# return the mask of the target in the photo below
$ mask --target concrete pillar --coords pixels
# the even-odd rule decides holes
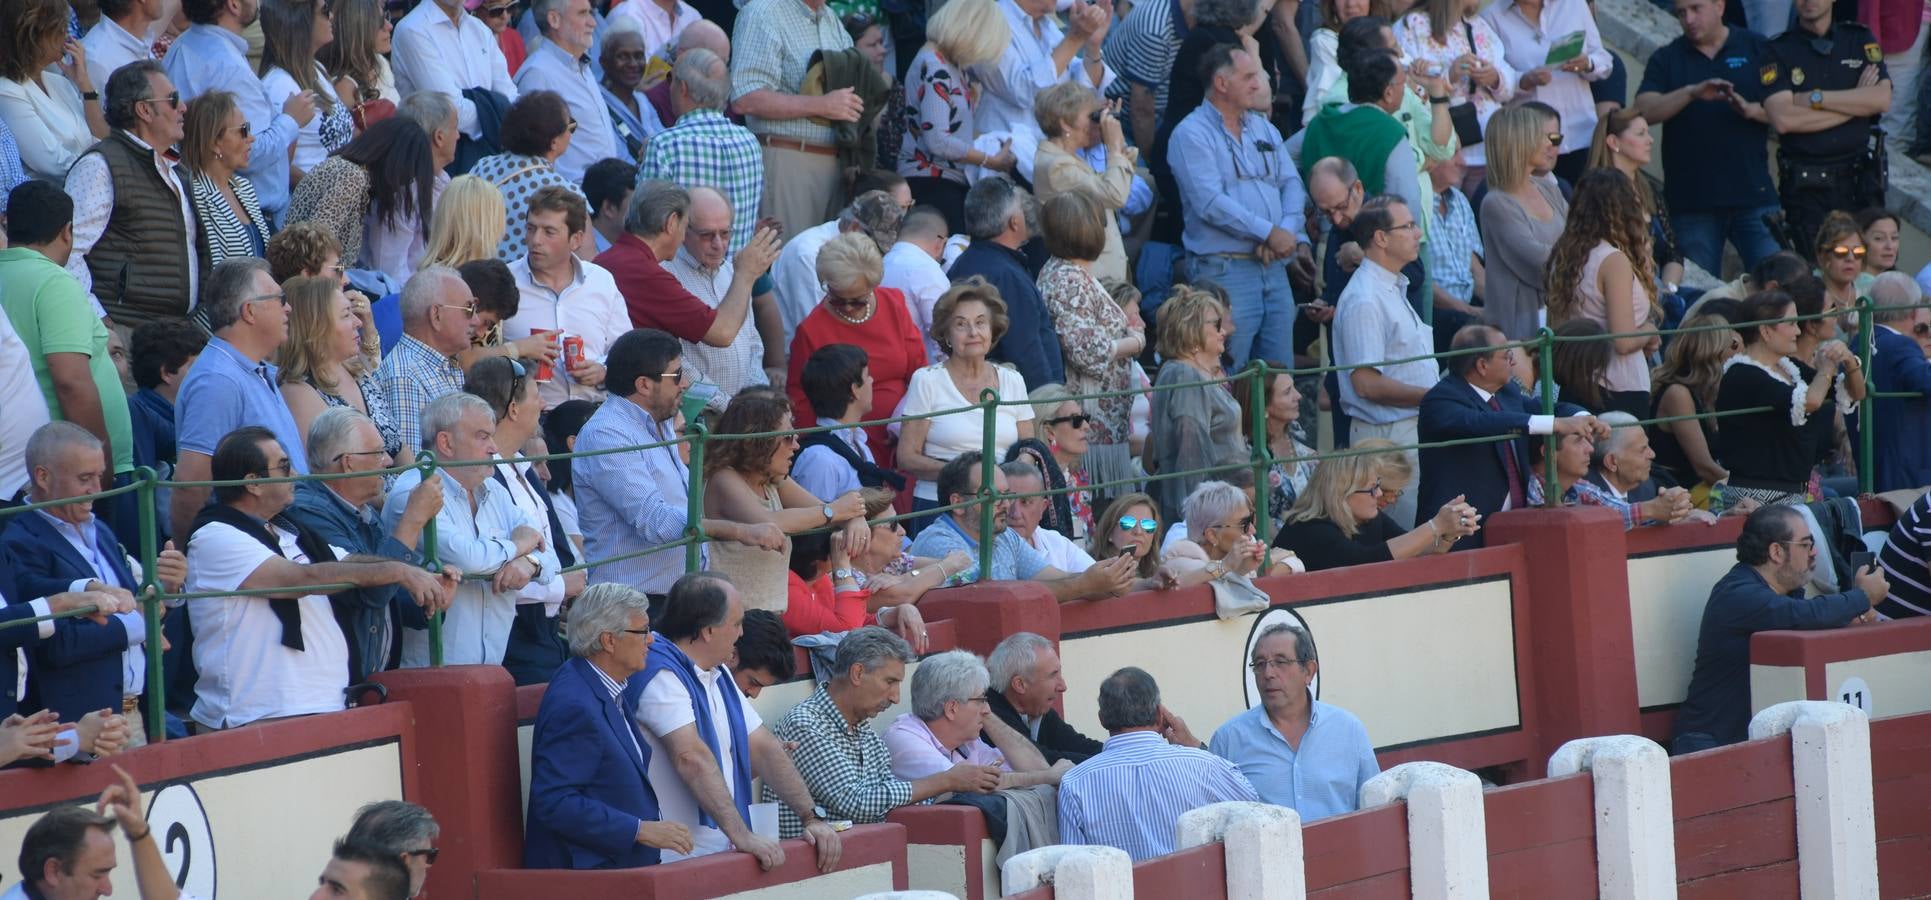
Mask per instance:
[[[1370,779],[1360,789],[1360,805],[1364,809],[1406,799],[1412,896],[1418,900],[1450,900],[1454,898],[1488,898],[1489,892],[1484,809],[1481,782],[1473,773],[1437,762],[1412,762],[1396,766]]]
[[[1754,740],[1789,733],[1791,739],[1801,895],[1806,898],[1877,898],[1878,880],[1869,725],[1867,716],[1856,707],[1833,701],[1794,701],[1774,705],[1758,713],[1750,722],[1748,736]]]
[[[1216,842],[1223,843],[1226,875],[1227,900],[1302,900],[1306,894],[1301,822],[1297,812],[1291,808],[1269,804],[1237,801],[1211,804],[1182,814],[1177,823],[1176,851]]]
[[[1132,900],[1134,895],[1132,861],[1126,852],[1115,847],[1086,845],[1062,845],[1038,848],[1009,858],[1002,867],[1002,896],[1015,894],[1047,884],[1053,884],[1056,900]]]
[[[1573,740],[1560,747],[1548,762],[1548,774],[1551,779],[1589,770],[1593,784],[1599,898],[1606,900],[1641,900],[1676,896],[1673,811],[1668,756],[1658,744],[1640,736],[1618,735]]]
[[[944,891],[930,890],[906,890],[874,893],[859,896],[854,900],[959,900],[953,895]]]

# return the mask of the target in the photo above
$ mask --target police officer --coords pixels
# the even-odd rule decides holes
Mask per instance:
[[[1769,58],[1759,72],[1760,81],[1770,92],[1762,103],[1772,125],[1781,136],[1779,189],[1788,231],[1797,248],[1810,248],[1823,217],[1832,210],[1856,210],[1882,204],[1887,169],[1879,119],[1891,104],[1892,86],[1877,39],[1865,26],[1854,21],[1833,23],[1832,0],[1797,0],[1798,25],[1769,42]]]

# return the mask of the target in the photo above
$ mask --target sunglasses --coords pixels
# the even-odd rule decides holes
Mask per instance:
[[[179,109],[181,106],[181,100],[179,92],[175,91],[165,97],[144,99],[137,102],[145,104],[154,103],[166,103],[170,109]]]
[[[1867,250],[1864,246],[1848,247],[1840,245],[1830,248],[1830,254],[1838,259],[1856,258],[1861,260],[1866,256]]]
[[[1546,133],[1545,137],[1552,146],[1561,146],[1563,139],[1563,135],[1559,132]]]
[[[1047,419],[1044,423],[1049,427],[1055,427],[1061,424],[1069,424],[1076,428],[1085,427],[1090,420],[1089,416],[1083,413]]]
[[[1255,515],[1251,513],[1234,523],[1212,527],[1221,528],[1236,528],[1242,532],[1252,529],[1255,523],[1256,519]]]
[[[252,125],[248,122],[244,122],[232,129],[228,129],[236,132],[244,139],[252,136]]]
[[[878,23],[870,14],[863,12],[855,12],[844,16],[840,21],[842,26],[850,32],[861,33]]]
[[[1124,531],[1137,530],[1147,533],[1153,533],[1158,527],[1158,520],[1126,516],[1122,516],[1118,521],[1119,528]]]
[[[578,129],[579,125],[578,121],[573,118],[568,121],[566,128],[567,133],[574,134]]]
[[[481,17],[490,18],[508,15],[513,9],[515,5],[514,3],[495,6],[489,6],[481,7],[478,11]]]
[[[1914,335],[1922,336],[1931,335],[1931,323],[1921,323],[1914,325],[1912,330]]]

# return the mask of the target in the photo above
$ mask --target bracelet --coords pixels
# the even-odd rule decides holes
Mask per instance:
[[[129,834],[126,835],[127,840],[130,845],[137,843],[150,837],[151,835],[151,828],[142,831],[139,835]]]
[[[1451,102],[1452,98],[1448,96],[1435,96],[1431,95],[1428,99],[1431,104],[1446,104]]]
[[[94,91],[86,91],[82,93],[83,102],[87,102],[91,101],[96,102],[100,101],[100,96],[98,92]]]

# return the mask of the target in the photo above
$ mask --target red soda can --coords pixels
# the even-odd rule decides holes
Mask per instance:
[[[553,365],[539,357],[535,366],[535,380],[541,383],[549,383],[553,378]],[[537,329],[534,333],[553,338],[561,334],[560,330],[553,330]]]
[[[562,354],[565,365],[566,371],[574,369],[584,361],[584,349],[582,336],[566,335],[562,340]]]

